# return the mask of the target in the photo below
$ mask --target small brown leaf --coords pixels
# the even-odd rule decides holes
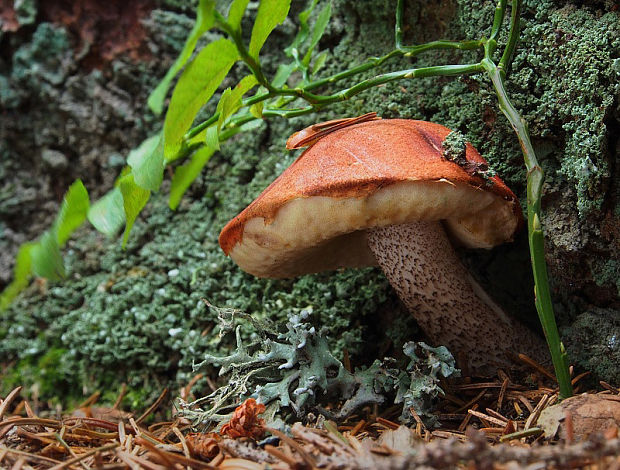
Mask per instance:
[[[380,119],[375,112],[362,115],[357,117],[340,119],[315,124],[295,133],[288,138],[286,148],[290,150],[311,146],[317,141],[326,135],[343,128],[356,124],[368,121]]]
[[[577,441],[583,440],[591,434],[599,432],[603,433],[610,428],[620,426],[620,402],[606,399],[602,395],[592,394],[583,394],[566,399],[558,404],[545,408],[538,419],[538,425],[544,429],[546,437],[553,438],[559,430],[559,436],[563,439],[571,438]],[[569,414],[572,427],[572,432],[566,427],[566,418]]]

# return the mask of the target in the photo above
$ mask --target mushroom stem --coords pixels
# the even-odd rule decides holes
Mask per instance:
[[[513,354],[524,353],[536,360],[546,362],[549,355],[542,339],[510,317],[489,297],[469,274],[456,255],[440,223],[423,221],[370,229],[366,232],[368,245],[398,296],[413,315],[421,328],[433,343],[447,346],[460,363],[461,367],[466,366],[473,372],[483,374],[496,373],[496,367],[514,366],[507,353]],[[467,365],[461,362],[466,357]]]

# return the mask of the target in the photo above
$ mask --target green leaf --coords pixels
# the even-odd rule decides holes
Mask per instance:
[[[64,245],[74,231],[83,223],[86,218],[90,203],[88,193],[81,180],[76,180],[69,188],[65,195],[59,212],[52,229],[56,236],[57,244],[60,246]]]
[[[213,124],[206,129],[205,141],[206,145],[216,150],[220,150],[219,140],[219,136],[217,126],[217,124]]]
[[[237,31],[240,29],[240,25],[249,0],[234,0],[231,5],[228,15],[227,22],[231,26],[233,30]]]
[[[38,241],[25,243],[20,246],[15,264],[13,280],[0,295],[0,310],[6,308],[15,297],[26,287],[33,273],[51,280],[57,280],[65,277],[65,271],[60,249],[73,233],[84,221],[90,205],[88,192],[80,180],[76,180],[69,188],[64,197],[59,212],[51,229],[46,231]]]
[[[327,4],[321,11],[314,26],[311,42],[307,51],[304,57],[303,62],[306,67],[309,65],[311,58],[312,53],[314,49],[318,43],[323,34],[330,19],[331,15],[331,3],[327,3]]]
[[[328,53],[329,52],[325,51],[320,54],[317,57],[314,62],[312,70],[312,74],[314,75],[318,73],[318,71],[322,68],[325,63],[328,56]]]
[[[190,33],[178,58],[155,89],[150,95],[147,102],[150,109],[157,115],[161,114],[165,98],[171,82],[176,75],[190,58],[196,46],[198,39],[207,31],[212,27],[215,21],[214,16],[215,0],[200,0],[197,10],[197,17],[196,22]]]
[[[164,166],[163,144],[161,134],[157,134],[146,139],[135,149],[130,152],[127,158],[128,165],[131,166],[135,181],[141,188],[153,191],[157,191],[162,183]]]
[[[261,0],[255,22],[252,31],[249,48],[249,53],[254,59],[258,60],[259,53],[266,40],[276,26],[284,21],[287,17],[290,6],[290,0]]]
[[[65,277],[65,271],[59,244],[55,232],[47,230],[40,239],[40,240],[33,244],[30,251],[32,266],[32,270],[37,276],[44,277],[51,280],[59,280]]]
[[[118,232],[125,222],[125,215],[123,203],[123,196],[119,187],[115,187],[91,206],[87,215],[90,222],[98,231],[108,236],[113,236]]]
[[[32,265],[31,250],[34,244],[33,242],[28,242],[22,244],[19,248],[13,272],[13,280],[0,294],[0,311],[6,309],[11,302],[28,284],[32,273]]]
[[[227,119],[235,113],[242,105],[242,96],[259,83],[253,74],[245,77],[231,90],[229,89],[225,90],[218,104],[217,110],[220,114],[218,119],[217,128],[218,134]]]
[[[232,66],[238,59],[238,53],[235,45],[226,39],[221,39],[207,45],[186,68],[180,78],[174,90],[164,124],[164,154],[167,160],[173,159],[176,153],[180,150],[184,134],[190,127],[198,111],[212,96],[225,77]]]
[[[272,81],[272,85],[276,88],[282,87],[286,82],[290,76],[297,68],[297,64],[295,62],[287,64],[280,64]]]
[[[285,50],[286,56],[292,57],[292,50],[297,49],[304,43],[308,35],[309,31],[308,23],[308,19],[310,15],[316,6],[319,0],[313,0],[309,5],[307,9],[302,11],[298,16],[299,22],[299,30],[294,40]]]
[[[130,173],[119,180],[119,186],[123,199],[123,205],[125,213],[126,223],[122,244],[123,248],[125,247],[134,223],[138,215],[146,204],[150,196],[150,191],[138,186],[135,181],[133,174]]]
[[[183,195],[200,173],[203,168],[215,151],[215,149],[205,146],[197,150],[192,157],[191,161],[184,165],[177,167],[171,183],[169,203],[169,207],[174,210],[178,207]]]
[[[227,88],[222,94],[218,103],[217,112],[219,115],[217,123],[207,128],[205,138],[206,145],[213,149],[220,150],[220,132],[226,120],[236,112],[242,105],[242,96],[259,83],[254,75],[248,75],[241,80],[233,89]]]
[[[256,103],[250,107],[250,112],[252,115],[258,119],[262,119],[263,115],[263,110],[264,104],[263,102],[259,102],[257,103]]]

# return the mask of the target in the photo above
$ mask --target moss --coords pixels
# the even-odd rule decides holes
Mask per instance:
[[[617,287],[619,297],[620,295],[620,265],[617,259],[601,260],[597,260],[592,268],[595,282],[599,286],[603,286],[609,283],[615,283]]]
[[[67,33],[63,28],[55,26],[49,23],[40,23],[37,28],[30,42],[25,44],[16,51],[13,57],[12,79],[31,90],[43,91],[50,86],[62,84],[67,75],[68,57],[70,46]]]
[[[456,131],[452,131],[447,135],[442,144],[443,153],[443,157],[449,160],[457,162],[462,160],[465,158],[466,146],[466,139],[460,132]]]
[[[67,262],[70,278],[62,284],[50,286],[44,295],[31,292],[17,301],[2,317],[9,326],[0,338],[0,355],[6,358],[38,357],[58,342],[65,350],[62,359],[70,372],[66,383],[82,383],[86,394],[98,388],[117,390],[121,382],[126,382],[130,388],[148,388],[156,394],[165,386],[185,383],[192,377],[191,366],[194,359],[219,350],[218,336],[210,332],[215,318],[201,299],[207,299],[215,305],[246,309],[256,316],[284,322],[287,315],[312,306],[317,325],[328,325],[333,348],[340,356],[345,346],[353,355],[361,353],[361,333],[365,327],[363,319],[373,314],[386,298],[389,285],[372,270],[350,271],[312,276],[289,281],[257,280],[242,272],[223,255],[216,243],[218,229],[229,216],[228,212],[209,210],[210,199],[186,201],[178,212],[170,212],[163,197],[157,197],[145,222],[137,225],[125,253],[115,240],[102,244],[98,236],[91,235],[87,246],[73,244]],[[207,183],[206,193],[218,188],[227,196],[227,204],[241,204],[235,197],[245,198],[245,193],[232,191],[237,185],[236,176],[228,176],[229,192],[222,183]],[[114,371],[113,377],[101,376],[98,371]],[[77,255],[89,250],[91,254],[85,259]]]
[[[80,400],[81,394],[81,380],[77,380],[71,369],[72,364],[65,360],[67,349],[56,347],[52,347],[39,355],[33,350],[24,350],[23,358],[3,377],[0,393],[4,395],[17,386],[21,386],[30,391],[38,397],[52,400],[57,403],[74,403]]]
[[[9,108],[16,107],[19,102],[19,98],[17,93],[10,87],[10,83],[8,78],[0,74],[0,104],[4,107]]]
[[[164,9],[169,10],[180,10],[184,12],[189,14],[193,14],[195,10],[196,5],[198,4],[198,0],[158,0],[158,6]]]
[[[610,309],[594,308],[579,315],[571,328],[566,328],[562,333],[564,337],[564,342],[572,361],[583,369],[591,372],[596,377],[603,377],[610,383],[615,384],[620,383],[620,371],[618,367],[620,360],[620,315]]]
[[[13,5],[17,18],[19,24],[23,26],[33,24],[35,21],[38,9],[36,0],[15,0]]]
[[[184,44],[188,33],[194,25],[194,20],[191,15],[190,10],[190,16],[165,9],[157,9],[152,11],[147,23],[149,32],[159,45],[163,46],[172,51],[180,51]]]
[[[550,136],[555,132],[565,138],[564,154],[559,158],[560,168],[558,173],[575,186],[577,198],[577,207],[581,216],[588,216],[592,211],[600,209],[610,176],[610,162],[607,156],[607,132],[606,119],[620,90],[616,74],[611,64],[620,51],[620,25],[618,14],[610,12],[605,14],[572,5],[568,5],[558,10],[549,12],[545,17],[548,22],[545,28],[532,26],[526,30],[528,39],[536,46],[536,55],[532,54],[532,46],[525,50],[518,56],[513,67],[518,70],[514,85],[534,88],[537,100],[530,113],[532,125],[539,128],[538,134],[542,137]],[[548,57],[556,57],[556,61],[544,60]],[[538,15],[543,14],[538,6]],[[531,67],[536,67],[535,74]]]

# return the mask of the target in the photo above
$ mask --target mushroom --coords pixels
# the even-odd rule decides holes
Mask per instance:
[[[319,124],[293,135],[286,144],[288,148],[311,146],[244,210],[224,227],[219,238],[221,248],[245,271],[259,277],[284,278],[345,267],[380,266],[400,298],[432,343],[446,345],[456,356],[461,366],[482,374],[494,372],[494,367],[514,365],[508,355],[522,352],[541,362],[548,358],[543,340],[507,315],[484,291],[463,266],[452,247],[451,242],[470,248],[489,248],[509,240],[524,221],[516,196],[498,177],[483,178],[474,170],[487,164],[469,142],[461,165],[446,159],[441,145],[451,131],[442,125],[421,121],[400,119],[380,120],[374,114]]]

